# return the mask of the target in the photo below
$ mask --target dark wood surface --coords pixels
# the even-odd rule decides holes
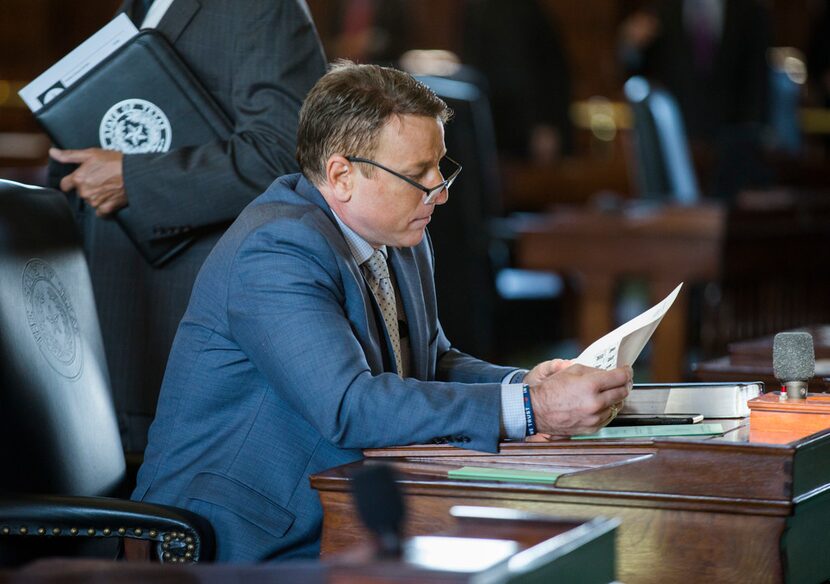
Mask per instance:
[[[323,551],[328,555],[366,537],[355,517],[350,495],[350,476],[363,466],[387,462],[396,468],[409,510],[407,528],[409,534],[423,533],[440,526],[450,505],[493,505],[576,518],[603,516],[621,519],[617,543],[618,579],[627,582],[686,582],[693,574],[696,581],[727,581],[778,582],[821,574],[822,579],[830,577],[830,563],[821,553],[826,537],[812,543],[807,535],[817,526],[797,510],[811,508],[810,516],[824,517],[830,508],[830,432],[799,439],[783,433],[764,441],[753,439],[747,420],[717,420],[728,430],[724,436],[706,439],[638,439],[522,444],[505,444],[498,455],[465,451],[443,446],[407,447],[368,451],[366,460],[312,476],[312,485],[319,491],[324,508]],[[495,466],[563,472],[554,484],[449,480],[447,470],[463,466]],[[787,545],[801,538],[808,542],[802,545]]]
[[[517,260],[522,268],[556,271],[577,277],[578,283],[578,335],[580,343],[585,347],[614,328],[614,294],[621,279],[629,275],[646,279],[654,303],[664,298],[679,282],[686,282],[687,289],[682,291],[654,334],[651,377],[655,381],[680,381],[685,371],[685,346],[688,312],[688,285],[693,282],[714,280],[718,277],[725,216],[722,206],[713,204],[690,207],[661,206],[637,207],[610,213],[589,209],[564,209],[518,225]]]

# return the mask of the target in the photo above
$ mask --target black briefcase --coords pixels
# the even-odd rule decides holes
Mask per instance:
[[[149,29],[140,32],[71,86],[35,113],[35,117],[58,147],[66,149],[97,147],[120,151],[126,154],[161,153],[174,149],[229,138],[232,125],[225,114],[163,36],[155,30]],[[191,243],[194,236],[160,238],[132,220],[130,206],[116,212],[114,217],[145,259],[153,266],[162,265]]]

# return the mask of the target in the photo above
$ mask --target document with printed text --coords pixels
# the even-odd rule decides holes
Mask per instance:
[[[681,283],[663,300],[651,308],[594,342],[577,357],[575,362],[587,366],[608,370],[619,366],[632,365],[675,300],[683,284]]]

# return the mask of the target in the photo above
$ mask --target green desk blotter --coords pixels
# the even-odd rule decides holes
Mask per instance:
[[[448,471],[448,477],[452,479],[456,479],[490,481],[502,481],[532,483],[540,483],[553,484],[561,473],[546,471],[524,470],[520,469],[485,467],[478,467],[466,466],[461,468]]]

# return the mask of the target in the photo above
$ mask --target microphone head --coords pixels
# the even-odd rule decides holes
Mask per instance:
[[[812,336],[805,332],[784,332],[775,334],[773,348],[773,367],[775,376],[780,382],[797,381],[807,381],[813,377],[815,372],[815,356]]]
[[[365,526],[376,535],[380,548],[380,554],[384,556],[396,556],[401,554],[401,536],[405,511],[403,500],[392,468],[387,465],[370,465],[354,475],[353,483],[353,494],[358,512]]]

